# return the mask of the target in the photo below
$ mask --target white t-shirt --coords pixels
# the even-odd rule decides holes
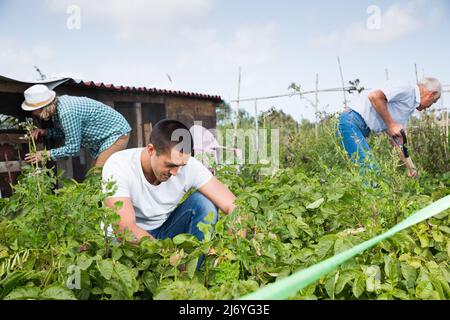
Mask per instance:
[[[144,148],[134,148],[114,153],[107,161],[103,168],[102,175],[103,183],[111,180],[115,181],[118,188],[112,197],[126,197],[131,199],[135,212],[137,225],[146,231],[156,229],[162,225],[168,218],[170,214],[178,205],[183,196],[191,188],[199,189],[208,182],[212,178],[212,174],[206,167],[193,157],[190,158],[187,164],[179,169],[176,176],[171,176],[168,180],[157,185],[150,184],[144,175],[140,160],[141,154]]]
[[[388,110],[395,122],[399,123],[405,127],[410,116],[420,104],[420,94],[419,87],[405,84],[397,85],[390,83],[386,83],[380,90],[386,95]],[[352,109],[360,114],[363,118],[368,126],[373,132],[378,133],[387,130],[387,127],[382,118],[373,106],[368,97],[371,91],[369,91],[362,94],[360,99]]]

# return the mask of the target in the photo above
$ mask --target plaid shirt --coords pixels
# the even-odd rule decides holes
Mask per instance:
[[[57,160],[69,156],[73,156],[77,154],[82,146],[88,149],[92,158],[96,159],[100,153],[107,149],[115,143],[117,139],[131,131],[130,126],[123,116],[112,108],[98,101],[85,97],[79,97],[64,95],[58,97],[56,111],[52,118],[55,127],[47,130],[46,139],[65,139],[65,144],[61,147],[50,150],[50,155],[53,160]]]

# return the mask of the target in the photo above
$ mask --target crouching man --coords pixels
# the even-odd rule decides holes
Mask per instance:
[[[120,201],[124,203],[118,213],[121,218],[119,225],[119,231],[129,230],[138,242],[144,237],[160,239],[172,238],[179,234],[186,233],[193,235],[200,240],[205,236],[198,227],[198,222],[209,223],[205,219],[209,213],[213,214],[213,224],[217,221],[218,215],[217,207],[226,214],[230,214],[234,208],[235,197],[231,191],[214,177],[208,169],[191,155],[193,146],[192,137],[187,127],[180,122],[173,120],[162,120],[154,126],[150,139],[150,144],[143,148],[130,149],[117,152],[110,157],[103,167],[102,176],[104,182],[112,180],[116,182],[117,189],[113,195],[105,200],[107,206],[113,209],[116,202]],[[192,188],[198,190],[180,204],[181,198]]]

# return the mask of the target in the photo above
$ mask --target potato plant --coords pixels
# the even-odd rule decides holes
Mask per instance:
[[[309,149],[304,158],[295,158],[271,176],[260,175],[261,166],[244,166],[238,173],[235,167],[223,167],[216,174],[237,196],[237,209],[229,216],[222,215],[212,231],[206,223],[200,226],[208,236],[201,242],[191,235],[179,235],[173,239],[155,240],[144,239],[138,244],[131,243],[127,234],[111,237],[105,227],[118,221],[117,214],[103,205],[100,177],[94,172],[82,183],[64,179],[45,167],[29,167],[22,176],[11,199],[0,199],[0,299],[235,299],[314,264],[381,233],[419,209],[450,193],[450,174],[432,175],[424,171],[418,181],[408,178],[391,155],[379,153],[381,173],[363,176],[346,158],[329,125],[321,129],[321,141],[315,141],[297,136],[290,137],[292,146],[302,143],[301,150]],[[344,264],[312,285],[298,292],[290,299],[450,299],[450,270],[449,265],[450,245],[449,210],[399,233]],[[205,254],[206,258],[200,270],[195,270],[200,254]],[[374,140],[375,150],[386,150],[380,147],[385,142]],[[245,238],[238,234],[241,229],[248,230]]]

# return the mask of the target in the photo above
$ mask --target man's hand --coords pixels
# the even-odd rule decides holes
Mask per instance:
[[[389,136],[397,139],[401,139],[402,144],[403,143],[403,139],[401,133],[401,129],[402,131],[403,127],[401,124],[394,122],[392,124],[388,125],[387,129],[387,133]]]
[[[410,168],[408,170],[408,177],[413,178],[418,178],[419,176],[418,171],[416,169]]]
[[[26,154],[25,158],[25,162],[34,164],[42,161],[43,157],[47,157],[48,155],[47,151],[37,151],[36,153],[32,153]]]
[[[40,137],[42,136],[46,136],[47,132],[47,129],[43,129],[37,128],[39,129],[35,129],[32,134],[33,139],[36,140]]]

